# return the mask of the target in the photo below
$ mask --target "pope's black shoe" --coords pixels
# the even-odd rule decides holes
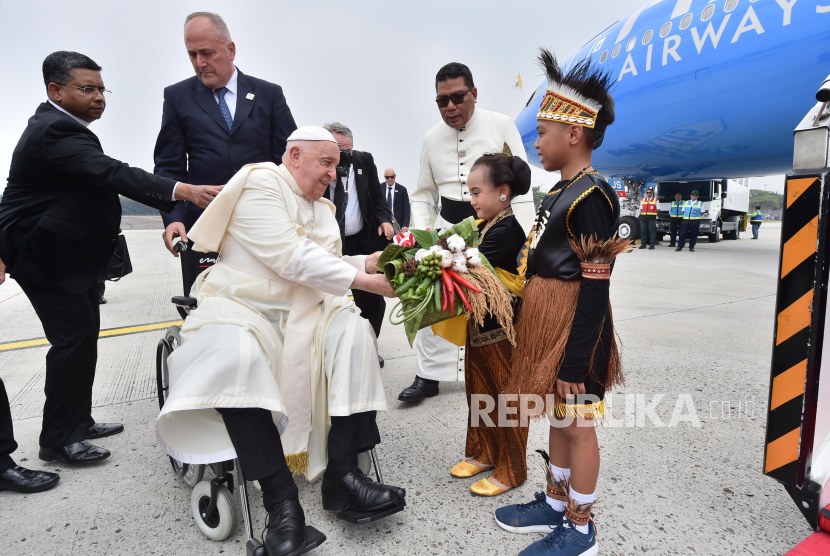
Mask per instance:
[[[20,466],[16,466],[0,473],[0,491],[5,490],[26,494],[39,492],[51,489],[59,480],[59,474],[42,471],[30,470]]]
[[[306,528],[304,512],[297,498],[282,500],[277,507],[268,513],[266,525],[266,532],[263,539],[268,556],[288,556],[306,547]]]
[[[111,453],[106,449],[95,446],[84,441],[80,441],[61,448],[55,449],[40,447],[39,456],[40,460],[49,461],[57,460],[64,463],[73,464],[89,464],[102,461],[110,457]]]
[[[383,368],[385,363],[384,359],[380,356],[378,356],[379,367]]]
[[[398,400],[408,402],[415,402],[420,401],[427,397],[433,397],[439,394],[438,380],[425,379],[416,375],[415,379],[412,385],[403,390],[399,395]]]
[[[364,474],[361,469],[357,468],[339,479],[332,479],[324,474],[321,488],[323,508],[330,511],[340,511],[346,509],[368,512],[381,510],[399,503],[405,499],[406,491],[402,488],[396,487],[375,482]]]
[[[87,429],[84,439],[87,440],[101,438],[113,435],[118,434],[124,431],[124,425],[117,423],[95,423]]]

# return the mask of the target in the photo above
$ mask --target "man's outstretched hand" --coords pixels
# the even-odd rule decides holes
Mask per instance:
[[[162,235],[166,248],[172,253],[174,257],[180,257],[174,246],[174,238],[179,237],[183,242],[187,243],[188,240],[186,235],[186,231],[183,223],[179,222],[172,222],[164,231]]]
[[[378,231],[378,236],[385,235],[386,239],[391,241],[394,235],[394,229],[390,223],[384,222],[379,226]]]
[[[6,275],[6,267],[4,262],[0,258],[0,286],[4,283]]]
[[[217,196],[224,186],[196,186],[184,183],[179,183],[176,188],[175,195],[177,200],[186,200],[191,202],[203,209],[207,207],[213,199]]]
[[[365,273],[369,274],[373,274],[378,273],[377,262],[383,251],[378,251],[374,253],[369,255],[368,254],[365,260]]]

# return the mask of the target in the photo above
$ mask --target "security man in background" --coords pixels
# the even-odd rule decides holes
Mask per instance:
[[[287,137],[297,128],[280,86],[242,73],[234,65],[236,50],[227,26],[221,16],[208,12],[195,12],[185,18],[184,39],[186,49],[196,75],[165,88],[162,121],[154,152],[155,174],[183,182],[206,184],[225,184],[245,164],[260,162],[273,162],[279,166],[285,149]],[[173,238],[180,237],[186,241],[186,233],[202,213],[202,209],[192,203],[178,201],[171,212],[160,212],[165,226],[163,237],[166,246],[174,256],[179,257],[173,247]]]
[[[675,193],[675,200],[671,202],[670,211],[670,243],[669,247],[676,247],[676,239],[683,222],[683,202],[681,193]]]
[[[646,191],[646,195],[642,199],[640,219],[641,235],[641,242],[640,249],[646,249],[647,243],[650,249],[655,249],[656,240],[657,208],[657,200],[654,194],[653,188],[649,187]]]
[[[753,236],[752,239],[759,239],[759,228],[762,222],[763,218],[760,205],[756,205],[755,211],[749,214],[750,223],[752,227],[752,232]]]
[[[694,248],[698,236],[700,221],[703,211],[703,204],[699,199],[699,191],[694,189],[691,193],[691,200],[683,202],[683,224],[680,231],[680,242],[675,251],[681,251],[685,244],[687,234],[691,234],[689,240],[689,248],[690,252],[694,252]]]

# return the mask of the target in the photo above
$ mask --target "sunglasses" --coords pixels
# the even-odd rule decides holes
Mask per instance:
[[[396,175],[393,175],[389,176],[384,176],[384,178],[388,180],[389,179],[393,179],[397,176]]]
[[[442,96],[436,97],[435,101],[439,107],[444,108],[448,106],[450,100],[456,105],[463,104],[465,97],[474,87],[471,87],[462,93],[458,93],[447,96]]]

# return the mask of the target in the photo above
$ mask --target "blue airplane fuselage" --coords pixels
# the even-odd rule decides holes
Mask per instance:
[[[609,178],[631,179],[640,182],[734,178],[785,173],[793,167],[793,130],[815,103],[815,91],[830,72],[830,0],[655,0],[599,34],[563,64],[568,69],[577,61],[590,56],[592,63],[609,71],[615,80],[616,122],[609,127],[603,144],[594,154],[594,166]],[[537,89],[516,121],[531,163],[541,167],[534,144],[536,137],[536,116],[546,82]]]

